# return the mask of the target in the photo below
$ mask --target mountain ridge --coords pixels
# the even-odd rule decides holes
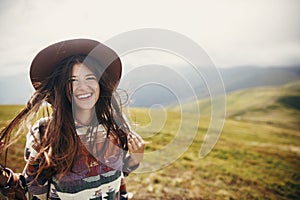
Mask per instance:
[[[125,89],[129,96],[129,100],[128,105],[131,107],[150,107],[157,104],[164,106],[167,106],[178,103],[179,100],[186,101],[198,99],[203,99],[210,96],[210,92],[206,84],[208,80],[213,81],[217,79],[216,74],[212,73],[206,73],[205,68],[203,68],[201,74],[196,75],[195,70],[192,70],[186,66],[182,66],[170,72],[178,71],[175,73],[166,73],[158,71],[152,74],[145,74],[145,71],[141,70],[132,76],[127,76],[123,77],[124,82],[121,81],[119,86],[120,90]],[[270,67],[266,68],[250,66],[241,66],[243,67],[223,68],[219,68],[218,71],[223,81],[224,85],[213,85],[217,91],[222,91],[224,88],[226,93],[243,89],[265,86],[280,86],[295,81],[300,80],[300,66],[288,67]],[[5,76],[0,79],[0,89],[3,93],[0,97],[0,104],[25,104],[33,92],[34,91],[27,74],[22,73],[11,76]],[[129,88],[126,84],[129,82]],[[204,73],[206,77],[202,77]],[[158,84],[163,81],[163,84]],[[146,84],[142,86],[145,82]]]

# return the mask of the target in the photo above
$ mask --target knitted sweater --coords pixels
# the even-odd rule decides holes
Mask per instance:
[[[42,176],[36,177],[36,173],[39,166],[39,161],[35,159],[38,152],[39,152],[40,130],[41,125],[45,124],[48,119],[43,118],[36,123],[28,134],[27,139],[25,153],[25,159],[27,162],[24,172],[26,180],[29,186],[29,190],[32,194],[40,199],[47,199],[47,194],[52,199],[74,199],[83,200],[88,199],[92,200],[109,199],[114,200],[123,199],[127,199],[127,193],[124,178],[124,174],[126,175],[139,166],[129,166],[130,156],[119,146],[120,142],[118,138],[115,134],[109,134],[108,138],[104,128],[101,124],[97,127],[94,127],[92,131],[88,130],[89,127],[81,126],[75,123],[76,127],[77,135],[80,140],[79,150],[71,171],[59,179],[58,175],[48,178]]]

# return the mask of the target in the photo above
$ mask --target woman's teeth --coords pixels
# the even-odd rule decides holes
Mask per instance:
[[[82,99],[87,98],[93,95],[91,94],[93,93],[90,93],[86,94],[78,95],[77,98]]]

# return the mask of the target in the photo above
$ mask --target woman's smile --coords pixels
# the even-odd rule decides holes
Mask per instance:
[[[84,94],[81,94],[76,96],[78,99],[83,100],[87,100],[92,99],[89,97],[92,97],[93,93],[88,93]]]

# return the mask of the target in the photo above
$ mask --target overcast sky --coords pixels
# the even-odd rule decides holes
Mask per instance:
[[[196,0],[179,1],[173,0],[128,0],[116,1],[112,0],[106,1],[96,0],[92,1],[58,0],[39,1],[35,0],[0,0],[0,28],[1,40],[0,44],[1,56],[0,62],[1,76],[27,72],[31,61],[37,52],[51,43],[70,38],[86,37],[104,41],[123,32],[144,28],[156,28],[172,30],[186,36],[194,41],[206,51],[217,67],[227,67],[249,65],[262,66],[262,67],[300,64],[300,30],[299,26],[300,18],[300,1],[296,0],[223,0],[200,1]]]

